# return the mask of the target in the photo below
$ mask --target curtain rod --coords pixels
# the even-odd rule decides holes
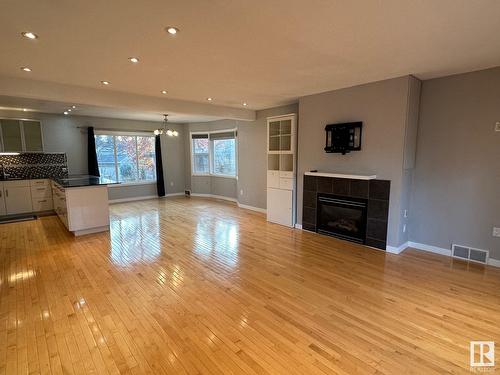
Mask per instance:
[[[107,128],[94,128],[95,131],[105,131],[124,132],[136,132],[153,133],[154,130],[152,129],[146,129],[148,130],[140,129],[125,129]],[[89,126],[78,126],[75,128],[82,129],[88,129]]]

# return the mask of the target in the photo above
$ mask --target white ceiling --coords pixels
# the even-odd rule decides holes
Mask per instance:
[[[203,103],[208,96],[215,97],[212,105],[241,108],[244,100],[250,109],[261,109],[292,102],[305,95],[408,74],[425,79],[500,65],[500,51],[498,47],[500,4],[499,0],[280,0],[242,1],[220,0],[150,0],[146,1],[90,0],[73,1],[51,0],[3,0],[0,15],[0,75],[157,97]],[[33,31],[41,37],[35,42],[19,36],[24,30]],[[174,25],[182,30],[174,38],[163,31],[166,25]],[[126,59],[131,56],[140,57],[140,63],[134,66]],[[34,70],[30,73],[21,72],[20,66],[29,66]],[[102,79],[113,83],[106,88],[99,84]],[[161,95],[162,88],[168,90],[168,95]]]

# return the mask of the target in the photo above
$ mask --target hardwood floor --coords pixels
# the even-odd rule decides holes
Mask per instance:
[[[441,256],[409,249],[398,256],[318,235],[267,223],[264,216],[226,203],[202,199],[171,198],[112,205],[111,232],[73,238],[54,216],[27,222],[0,225],[0,374],[47,373],[216,374],[220,373],[283,374],[420,374],[469,373],[469,340],[500,341],[500,269],[467,264]]]

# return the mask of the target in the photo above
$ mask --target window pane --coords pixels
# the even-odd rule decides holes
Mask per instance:
[[[155,141],[154,137],[146,137],[139,136],[137,139],[137,147],[139,162],[139,180],[156,180],[155,153]]]
[[[235,143],[235,139],[224,139],[220,140],[213,140],[213,161],[214,169],[213,174],[236,175],[236,166]]]
[[[138,181],[137,159],[136,138],[135,136],[116,136],[115,139],[117,152],[118,176],[119,181],[124,182]]]
[[[192,139],[193,145],[193,172],[196,174],[209,174],[209,154],[208,156],[209,148],[209,141],[207,137],[203,139]]]
[[[116,180],[116,175],[114,153],[114,145],[113,136],[105,135],[96,135],[95,137],[97,158],[98,160],[100,176],[106,178],[113,180]]]
[[[199,174],[208,174],[209,172],[209,159],[208,154],[196,154],[192,157],[194,157],[194,173]]]
[[[193,153],[197,154],[198,153],[203,153],[208,154],[209,150],[209,142],[208,138],[204,138],[206,139],[193,139]]]

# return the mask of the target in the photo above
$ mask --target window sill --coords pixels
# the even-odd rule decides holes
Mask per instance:
[[[138,186],[145,185],[156,184],[157,181],[155,180],[153,181],[149,181],[131,182],[127,182],[110,185],[108,185],[108,188],[116,188],[132,186]]]
[[[238,176],[229,175],[213,174],[191,174],[192,177],[216,177],[221,178],[236,179],[237,181],[238,177]]]

